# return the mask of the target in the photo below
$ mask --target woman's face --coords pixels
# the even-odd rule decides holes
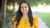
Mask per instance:
[[[29,8],[27,4],[26,3],[22,3],[21,6],[21,11],[23,14],[27,14],[29,10]]]

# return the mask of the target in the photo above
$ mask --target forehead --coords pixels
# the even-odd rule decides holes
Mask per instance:
[[[21,6],[28,6],[27,3],[22,3]]]

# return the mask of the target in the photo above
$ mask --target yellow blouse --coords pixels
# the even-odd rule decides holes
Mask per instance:
[[[33,22],[33,26],[31,27],[29,21],[29,19],[26,19],[24,18],[25,19],[21,18],[19,25],[16,27],[18,28],[38,28],[39,21],[39,17],[37,16],[33,16],[34,21]],[[13,23],[16,19],[16,16],[14,16],[12,20]]]

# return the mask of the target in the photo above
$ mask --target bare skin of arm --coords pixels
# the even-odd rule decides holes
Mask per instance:
[[[13,28],[14,28],[18,27],[16,26],[17,22],[16,20],[16,16],[14,16],[12,20]]]
[[[14,28],[18,27],[15,25],[17,24],[16,21],[14,21],[13,26],[13,28]]]

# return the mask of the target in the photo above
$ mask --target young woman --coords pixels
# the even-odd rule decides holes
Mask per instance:
[[[12,20],[13,24],[13,28],[38,28],[39,18],[38,16],[32,16],[32,12],[29,4],[25,2],[21,2],[19,6],[19,10],[17,12],[16,16],[14,16]]]

